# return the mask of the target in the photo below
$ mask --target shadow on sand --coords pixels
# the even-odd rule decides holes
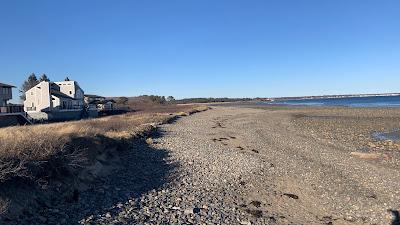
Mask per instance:
[[[117,204],[124,204],[131,200],[131,206],[133,201],[134,207],[139,207],[135,200],[143,194],[155,189],[159,189],[169,181],[169,176],[172,171],[177,165],[167,163],[168,153],[165,149],[155,149],[148,145],[144,139],[134,141],[133,149],[122,151],[120,157],[120,169],[116,170],[111,174],[99,181],[90,189],[84,192],[79,195],[79,199],[75,204],[78,206],[74,210],[70,211],[68,216],[74,218],[71,222],[77,222],[92,215],[103,215],[109,212],[112,216],[121,212]],[[164,134],[159,130],[150,135],[155,138],[161,137]]]

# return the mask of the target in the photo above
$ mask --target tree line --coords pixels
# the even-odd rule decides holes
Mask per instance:
[[[172,96],[164,97],[166,96],[150,95],[142,95],[137,97],[141,98],[140,97],[148,99],[151,102],[157,104],[162,104],[173,103],[176,101],[174,97]],[[122,105],[127,105],[129,101],[129,98],[127,97],[119,97],[115,99],[116,103]]]
[[[250,98],[229,98],[225,97],[223,98],[189,98],[178,100],[176,100],[176,103],[186,104],[191,103],[206,103],[223,102],[231,102],[246,101],[250,101],[254,99]]]

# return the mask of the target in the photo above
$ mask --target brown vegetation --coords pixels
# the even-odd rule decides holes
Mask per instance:
[[[125,97],[113,98],[120,106],[128,106],[130,110],[137,112],[144,112],[149,113],[153,112],[162,113],[168,113],[185,112],[192,109],[196,106],[188,104],[182,105],[176,104],[175,105],[176,101],[166,101],[166,99],[161,96],[151,96],[143,95],[145,96],[131,97]]]
[[[174,109],[172,106],[162,111],[175,113],[144,113],[140,112],[89,120],[49,124],[29,126],[12,127],[0,129],[0,146],[2,146],[0,153],[0,183],[16,177],[31,178],[37,178],[37,173],[41,173],[40,168],[47,168],[47,173],[57,173],[48,175],[56,175],[64,170],[71,172],[84,166],[90,159],[90,154],[99,154],[94,152],[98,145],[106,145],[117,146],[125,145],[127,141],[150,130],[152,124],[164,123],[176,116],[180,116],[189,115],[195,112],[205,110],[205,107],[186,106],[183,108],[176,105]],[[181,113],[180,110],[186,110]]]
[[[61,170],[73,171],[84,165],[88,159],[89,152],[95,146],[106,140],[120,142],[133,137],[147,128],[141,125],[148,123],[162,122],[170,118],[170,115],[156,114],[143,114],[141,115],[123,115],[83,121],[70,122],[30,126],[12,127],[0,130],[0,144],[2,147],[0,154],[0,182],[6,181],[15,177],[36,178],[38,174],[32,173],[42,173],[38,169],[50,166],[52,172],[58,173]]]
[[[24,183],[47,184],[52,180],[64,177],[76,177],[86,168],[90,167],[95,161],[98,156],[111,149],[115,151],[127,149],[135,138],[145,136],[154,129],[155,125],[168,122],[180,114],[181,107],[171,107],[167,111],[169,113],[159,112],[139,112],[88,120],[40,125],[12,127],[0,129],[0,186],[9,183],[16,181],[23,181]],[[206,110],[206,107],[199,108],[195,106],[187,107],[185,109],[187,114],[200,111]],[[0,208],[5,206],[8,200],[2,197],[3,205],[0,201]]]

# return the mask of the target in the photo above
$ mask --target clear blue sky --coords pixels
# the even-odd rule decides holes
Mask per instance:
[[[151,0],[133,1],[67,0],[63,1],[43,0],[0,0],[0,81],[20,86],[29,73],[45,73],[53,80],[62,80],[66,75],[78,81],[86,92],[108,96],[132,96],[144,94],[172,95],[178,97],[248,97],[289,96],[354,93],[400,92],[400,1],[340,0],[329,1],[315,0],[278,0],[274,1],[260,0]]]

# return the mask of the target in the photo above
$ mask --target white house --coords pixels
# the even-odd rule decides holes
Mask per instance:
[[[84,110],[84,91],[80,87],[76,81],[51,82],[43,81],[25,92],[26,98],[24,102],[24,109],[33,119],[54,120],[60,120],[77,119],[81,118]]]

